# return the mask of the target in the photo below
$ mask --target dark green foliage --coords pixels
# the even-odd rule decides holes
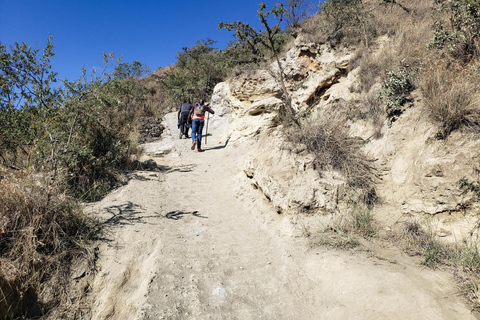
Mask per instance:
[[[131,155],[136,153],[136,148],[130,137],[135,128],[135,107],[141,103],[145,90],[143,86],[133,79],[119,80],[106,80],[98,79],[92,82],[86,82],[78,81],[65,84],[70,94],[66,100],[65,105],[58,113],[64,120],[56,123],[55,132],[62,136],[61,140],[65,142],[64,148],[66,152],[61,158],[62,166],[66,168],[68,189],[72,194],[85,200],[97,200],[101,197],[117,183],[116,175],[127,169],[131,161]]]
[[[38,49],[33,49],[25,44],[17,44],[7,53],[5,46],[1,46],[1,69],[0,150],[0,161],[3,166],[11,166],[36,172],[52,173],[55,183],[62,182],[72,195],[87,200],[96,200],[107,192],[116,182],[116,174],[128,167],[131,155],[137,152],[130,136],[135,128],[134,122],[137,109],[141,109],[146,88],[131,76],[122,80],[110,77],[105,71],[109,66],[114,54],[104,54],[104,70],[98,75],[94,73],[88,82],[85,70],[81,79],[74,82],[65,81],[62,90],[50,87],[55,81],[55,73],[51,72],[50,60],[53,55],[53,46],[51,36],[41,57]],[[134,64],[135,70],[136,66],[141,68],[141,64]]]
[[[116,79],[122,80],[130,78],[139,79],[149,75],[152,73],[152,70],[147,66],[136,60],[132,63],[119,63],[116,67],[115,65],[115,70],[112,76]]]
[[[121,173],[128,169],[137,151],[133,136],[137,114],[143,107],[146,89],[136,78],[144,69],[141,63],[123,64],[114,76],[106,72],[111,66],[112,54],[104,54],[104,68],[99,74],[93,73],[89,81],[85,69],[80,79],[72,82],[65,80],[61,89],[54,85],[56,73],[51,71],[50,60],[53,56],[53,46],[51,36],[43,53],[24,44],[14,44],[8,53],[5,45],[0,47],[0,257],[9,263],[0,266],[0,284],[4,279],[5,265],[11,269],[8,273],[16,287],[10,287],[19,297],[31,291],[36,300],[45,290],[45,286],[50,286],[49,292],[62,287],[62,294],[57,294],[44,303],[47,307],[57,305],[63,297],[64,287],[69,278],[69,268],[73,258],[79,255],[87,255],[82,243],[91,239],[98,230],[96,223],[82,212],[80,201],[97,200],[118,183]],[[20,317],[27,314],[20,303],[5,300],[12,318]],[[0,309],[0,318],[7,315]],[[14,310],[15,303],[21,310]]]
[[[410,94],[415,88],[412,82],[413,75],[406,67],[402,67],[398,72],[390,71],[387,73],[387,77],[382,84],[382,88],[378,94],[379,98],[383,99],[385,107],[385,111],[387,118],[390,123],[396,120],[402,112],[403,105],[410,100]]]
[[[162,82],[163,88],[169,92],[176,105],[186,100],[206,99],[213,91],[215,85],[223,80],[227,73],[227,63],[224,53],[214,48],[215,41],[209,39],[207,40],[197,41],[195,46],[183,48],[177,55],[177,62],[170,72],[168,72],[166,77]]]
[[[53,49],[52,37],[50,36],[46,47],[41,55],[38,48],[33,49],[24,43],[20,44],[16,43],[12,48],[11,52],[7,52],[6,46],[0,44],[0,162],[4,165],[15,165],[19,150],[26,155],[31,154],[28,150],[38,137],[45,135],[43,123],[40,119],[51,116],[52,110],[58,107],[62,101],[61,91],[50,86],[56,82],[56,73],[51,71],[50,60],[54,56]]]
[[[479,200],[480,198],[480,185],[479,181],[471,181],[465,177],[464,177],[458,181],[457,184],[459,188],[462,192],[462,194],[467,194],[465,193],[472,192]]]

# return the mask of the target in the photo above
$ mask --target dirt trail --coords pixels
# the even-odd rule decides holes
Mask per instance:
[[[191,140],[178,139],[175,114],[169,114],[166,119],[168,126],[163,141],[146,146],[149,153],[162,152],[167,155],[155,159],[164,172],[140,172],[128,183],[91,208],[93,212],[99,212],[109,225],[109,232],[100,247],[99,270],[92,288],[93,319],[420,319],[476,319],[455,286],[451,274],[422,268],[406,259],[395,260],[374,258],[364,253],[353,253],[308,247],[305,238],[290,236],[297,231],[288,222],[289,217],[282,217],[271,209],[258,190],[253,190],[241,169],[249,148],[248,143],[227,144],[228,123],[219,117],[211,119],[208,142],[203,153],[190,150]]]

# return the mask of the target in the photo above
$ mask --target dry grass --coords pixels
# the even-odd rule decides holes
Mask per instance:
[[[447,267],[453,270],[463,290],[464,294],[468,297],[476,309],[480,308],[479,300],[480,268],[480,254],[479,241],[478,237],[470,237],[454,244],[443,243],[437,237],[434,229],[430,227],[424,227],[425,223],[421,223],[418,221],[408,221],[403,224],[402,232],[399,236],[394,238],[396,243],[403,245],[404,251],[411,255],[418,255],[424,258],[422,264],[430,268]]]
[[[0,302],[7,305],[8,309],[0,311],[0,317],[16,317],[47,312],[49,308],[59,303],[62,299],[68,279],[70,263],[73,258],[86,253],[83,248],[84,242],[93,236],[95,229],[95,223],[83,214],[78,202],[64,196],[55,185],[45,183],[47,179],[20,172],[8,172],[3,168],[0,177],[0,258],[2,262],[0,266],[0,281],[9,285],[0,290],[8,293]],[[22,304],[18,301],[10,301],[14,296],[23,297],[30,297],[27,305]],[[21,310],[15,310],[16,306]]]
[[[385,115],[385,109],[380,100],[372,94],[367,94],[360,103],[360,107],[366,110],[365,118],[371,123],[374,129],[374,132],[371,138],[378,139],[382,137],[382,129],[384,125]]]
[[[441,62],[431,66],[423,75],[420,88],[424,98],[424,103],[429,116],[439,127],[437,138],[445,139],[451,132],[462,127],[467,127],[478,131],[480,123],[480,109],[478,91],[478,86],[473,78],[469,75],[469,71],[458,65],[454,66]]]
[[[340,172],[345,176],[348,186],[359,192],[359,198],[364,202],[370,205],[375,201],[376,196],[373,179],[373,170],[371,162],[361,149],[364,141],[349,136],[349,134],[346,118],[343,111],[338,108],[337,111],[328,112],[318,119],[309,123],[303,124],[301,130],[295,130],[291,129],[288,135],[295,144],[303,144],[315,157],[315,166],[318,171],[331,170],[335,170]]]
[[[355,201],[358,196],[354,193],[349,193],[344,197],[347,199],[346,206],[342,206],[342,209],[338,208],[332,216],[331,221],[327,223],[322,231],[317,234],[313,239],[312,245],[322,245],[344,250],[351,250],[361,245],[361,238],[373,238],[377,233],[377,229],[374,223],[374,219],[370,209],[364,204]]]
[[[369,92],[375,83],[381,83],[386,79],[388,71],[396,71],[402,66],[408,66],[410,70],[414,71],[422,68],[426,61],[430,61],[429,56],[434,53],[426,51],[425,46],[431,39],[432,35],[432,27],[433,22],[430,15],[424,13],[432,7],[423,2],[418,3],[414,2],[403,1],[404,6],[410,9],[410,13],[406,12],[398,6],[383,6],[378,4],[378,1],[370,1],[370,14],[374,17],[375,23],[375,32],[379,37],[371,41],[367,47],[365,44],[358,46],[355,60],[353,61],[352,68],[360,67],[359,83],[354,90],[360,92]]]

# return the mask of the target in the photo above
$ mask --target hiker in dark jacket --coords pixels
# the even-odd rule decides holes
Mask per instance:
[[[189,116],[193,109],[193,105],[189,101],[185,101],[180,107],[179,111],[178,112],[178,126],[180,130],[180,133],[179,138],[182,139],[183,135],[187,138],[188,138],[189,124],[188,122]]]
[[[191,149],[194,150],[196,146],[198,152],[202,152],[201,145],[202,135],[202,131],[204,126],[205,112],[210,112],[208,113],[214,114],[214,112],[209,106],[204,104],[203,100],[200,100],[194,107],[190,114],[192,119],[192,132],[191,136],[192,140],[192,145]]]

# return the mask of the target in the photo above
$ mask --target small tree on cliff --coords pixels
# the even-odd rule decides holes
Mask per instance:
[[[284,105],[280,110],[280,115],[287,124],[294,124],[298,125],[292,106],[290,95],[286,87],[285,80],[284,70],[279,57],[284,40],[283,33],[280,25],[286,10],[281,3],[276,3],[270,11],[265,11],[266,7],[265,2],[261,2],[257,14],[265,30],[257,30],[246,23],[240,22],[220,22],[218,26],[219,30],[223,28],[234,32],[234,36],[241,45],[249,49],[256,58],[254,62],[259,63],[264,63],[268,62],[272,59],[276,62],[278,70],[267,69],[272,76],[280,85],[282,90]],[[267,19],[272,15],[277,19],[277,24],[271,27]]]
[[[309,16],[309,11],[311,11],[311,7],[310,0],[282,0],[282,5],[286,10],[284,14],[284,19],[287,25],[287,29],[290,29],[290,34],[296,38],[297,33],[297,29],[298,29],[302,20]]]

